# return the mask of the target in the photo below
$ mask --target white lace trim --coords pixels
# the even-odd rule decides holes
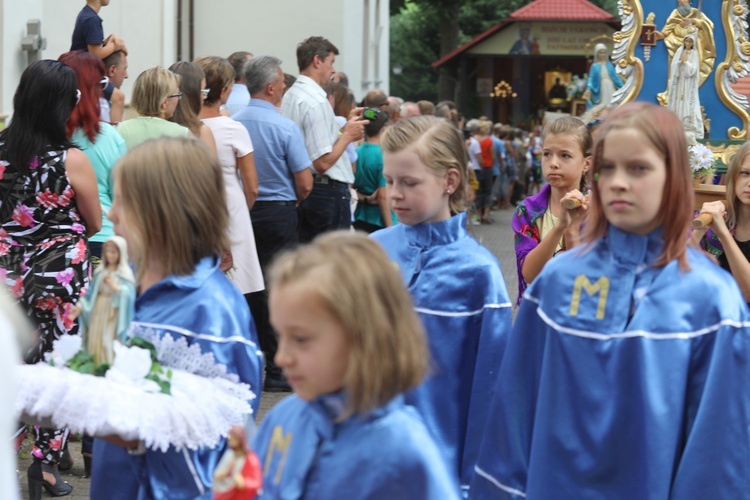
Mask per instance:
[[[212,352],[205,353],[201,351],[200,345],[196,344],[188,345],[186,337],[180,337],[176,339],[168,331],[149,327],[131,326],[128,332],[128,337],[139,337],[149,342],[155,346],[158,360],[164,366],[183,371],[203,377],[214,378],[223,378],[239,384],[239,378],[237,374],[228,373],[226,365],[217,363]]]
[[[56,427],[97,436],[117,435],[127,440],[142,440],[149,449],[165,451],[172,445],[179,450],[185,448],[215,447],[233,425],[241,424],[252,410],[248,402],[255,398],[248,385],[233,382],[223,377],[208,378],[173,369],[171,395],[146,392],[139,388],[120,384],[107,378],[81,374],[72,370],[56,368],[43,363],[18,366],[18,390],[14,410],[26,420],[50,422]]]

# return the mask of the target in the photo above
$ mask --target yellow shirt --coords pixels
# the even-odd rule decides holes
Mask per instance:
[[[539,231],[541,239],[544,239],[552,230],[555,225],[558,221],[558,218],[554,216],[549,208],[545,212],[543,216],[537,220],[537,224]],[[559,240],[557,247],[555,249],[555,254],[563,250],[564,250],[564,237]]]

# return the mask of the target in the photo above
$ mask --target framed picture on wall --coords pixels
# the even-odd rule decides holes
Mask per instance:
[[[545,71],[545,93],[548,101],[554,99],[567,99],[567,90],[566,85],[571,81],[572,73],[560,70],[553,71]]]
[[[586,100],[582,99],[575,99],[571,101],[571,108],[570,113],[574,116],[581,116],[585,114],[586,110]]]

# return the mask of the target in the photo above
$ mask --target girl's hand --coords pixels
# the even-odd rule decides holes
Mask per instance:
[[[707,213],[711,215],[713,219],[710,225],[711,229],[719,236],[720,235],[728,234],[729,230],[726,224],[725,219],[727,212],[723,201],[713,201],[704,203],[699,213]]]
[[[589,203],[587,197],[582,194],[579,190],[575,189],[566,194],[561,200],[562,212],[559,222],[563,228],[568,229],[572,226],[576,228],[580,226],[580,222],[588,209]],[[577,199],[581,202],[579,207],[569,210],[564,208],[563,202],[567,199]]]

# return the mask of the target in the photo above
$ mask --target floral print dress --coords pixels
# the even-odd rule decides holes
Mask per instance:
[[[40,339],[39,345],[25,357],[27,362],[37,362],[51,349],[53,341],[63,335],[77,333],[77,323],[69,318],[69,312],[88,287],[90,274],[84,225],[76,207],[75,194],[66,175],[65,160],[66,152],[52,150],[32,161],[27,175],[19,171],[3,159],[4,144],[0,143],[0,195],[4,201],[0,207],[0,281],[4,282],[38,328]],[[50,429],[36,429],[37,444],[32,454],[46,462],[56,462],[67,435],[67,431]]]

